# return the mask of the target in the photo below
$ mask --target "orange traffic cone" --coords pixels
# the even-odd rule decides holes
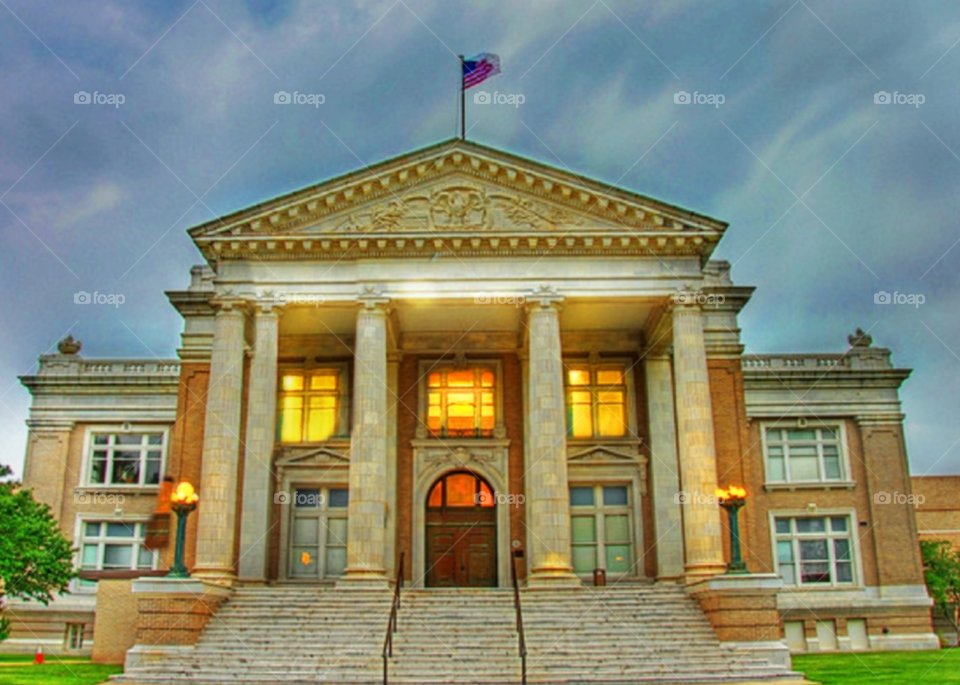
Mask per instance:
[[[37,651],[35,656],[34,665],[42,665],[44,662],[44,657],[42,647],[38,646]]]

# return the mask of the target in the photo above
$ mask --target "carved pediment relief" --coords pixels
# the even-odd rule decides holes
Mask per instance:
[[[348,445],[340,446],[332,447],[285,447],[280,449],[280,454],[276,461],[276,468],[288,468],[322,466],[334,466],[339,464],[348,465],[350,458]]]
[[[573,462],[633,462],[646,461],[640,456],[636,447],[631,445],[591,445],[584,448],[568,447],[568,461]]]
[[[432,441],[422,441],[418,440],[414,442],[415,452],[415,477],[425,473],[434,474],[453,469],[465,469],[489,474],[500,480],[506,479],[506,466],[509,441],[488,441],[484,444],[458,444],[445,441],[446,444],[436,444]]]

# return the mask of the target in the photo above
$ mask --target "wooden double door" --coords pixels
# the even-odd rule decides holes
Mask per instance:
[[[468,506],[454,504],[455,492],[449,494],[451,505],[447,505],[447,493],[443,493],[443,498],[430,498],[437,506],[427,507],[426,530],[427,572],[425,582],[427,587],[497,587],[496,512],[494,503],[485,499],[483,491],[490,492],[485,484],[477,477],[480,504]],[[451,480],[450,489],[457,487],[456,481]]]

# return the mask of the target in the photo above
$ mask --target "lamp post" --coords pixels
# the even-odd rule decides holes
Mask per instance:
[[[186,524],[189,514],[196,509],[199,497],[192,484],[184,480],[177,487],[175,491],[171,496],[171,509],[177,514],[177,525],[175,545],[175,556],[174,563],[166,576],[172,578],[190,578],[189,572],[184,563],[184,554],[186,531]]]
[[[746,491],[738,486],[732,486],[728,489],[717,489],[716,494],[718,502],[728,513],[730,522],[731,540],[731,561],[728,565],[727,574],[744,574],[748,573],[746,565],[742,558],[738,516],[739,510],[745,505]]]

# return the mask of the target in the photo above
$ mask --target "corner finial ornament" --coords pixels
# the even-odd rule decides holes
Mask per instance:
[[[72,335],[68,335],[57,344],[58,352],[62,355],[72,356],[78,354],[82,348],[82,342],[79,340],[75,340]]]
[[[848,336],[848,342],[851,347],[870,347],[872,344],[872,337],[858,327],[854,334]]]

